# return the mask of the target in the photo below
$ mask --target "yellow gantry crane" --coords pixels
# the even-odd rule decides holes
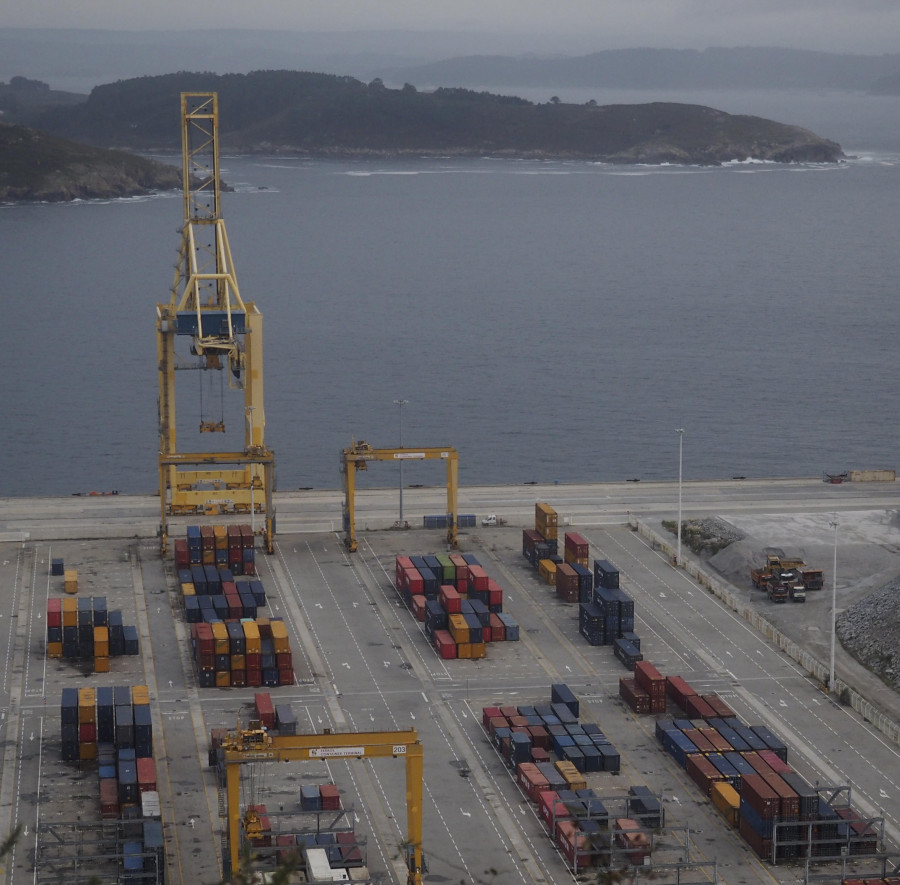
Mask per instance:
[[[423,866],[422,836],[423,766],[423,748],[416,731],[336,733],[288,736],[272,736],[263,728],[241,729],[239,722],[237,730],[228,734],[223,740],[220,758],[225,768],[230,871],[239,869],[241,816],[239,804],[240,765],[251,762],[380,758],[404,758],[406,766],[407,827],[407,885],[421,885]]]
[[[264,442],[262,315],[253,303],[241,299],[220,204],[218,99],[216,93],[182,93],[181,99],[184,211],[182,237],[170,302],[157,304],[157,339],[159,390],[159,465],[161,522],[160,526],[161,552],[166,553],[168,542],[167,516],[174,514],[250,513],[255,531],[255,512],[264,514],[263,533],[267,552],[274,550],[275,514],[272,498],[274,482],[274,454]],[[229,389],[243,390],[243,448],[237,451],[179,452],[176,437],[176,394],[175,373],[177,369],[199,369],[202,375],[216,374],[222,386],[227,375]],[[201,413],[199,433],[225,433],[224,415],[210,417]],[[176,358],[175,344],[178,339],[189,341],[193,363]]]
[[[448,518],[447,541],[453,548],[457,547],[458,452],[454,447],[408,448],[374,448],[364,441],[353,441],[351,446],[342,450],[340,467],[344,494],[342,512],[346,546],[349,552],[356,552],[358,547],[355,531],[355,475],[357,470],[367,470],[369,461],[431,460],[445,460],[447,468],[447,514]]]

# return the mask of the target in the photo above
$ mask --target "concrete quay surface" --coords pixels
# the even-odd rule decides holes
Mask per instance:
[[[482,705],[546,703],[553,682],[567,682],[582,702],[582,721],[597,721],[623,756],[621,775],[595,774],[588,785],[613,802],[632,784],[644,784],[663,797],[669,830],[660,847],[660,863],[689,856],[728,885],[803,882],[803,866],[761,863],[655,741],[652,717],[633,715],[618,698],[618,680],[625,672],[608,647],[589,647],[578,634],[577,608],[560,601],[521,557],[521,527],[532,525],[534,501],[547,500],[560,512],[560,529],[572,526],[590,542],[592,555],[615,561],[634,603],[643,652],[665,674],[683,675],[698,691],[719,693],[745,722],[766,724],[789,745],[789,762],[810,782],[851,786],[854,807],[884,821],[885,846],[895,853],[900,845],[900,750],[864,718],[826,694],[819,683],[667,555],[661,521],[677,514],[677,483],[461,488],[459,512],[502,515],[509,527],[464,530],[459,541],[504,588],[504,607],[521,624],[520,642],[492,644],[484,661],[440,661],[391,586],[394,555],[443,551],[443,531],[386,531],[396,518],[397,489],[368,489],[357,496],[358,554],[348,555],[339,540],[340,492],[287,492],[276,495],[279,528],[274,556],[258,555],[259,572],[269,595],[269,614],[286,619],[294,652],[295,685],[272,690],[276,703],[291,703],[303,732],[417,729],[425,749],[425,882],[461,881],[542,885],[570,878],[541,823],[486,740],[479,721]],[[40,825],[91,816],[97,773],[59,759],[59,696],[65,685],[143,683],[150,687],[170,883],[214,883],[222,868],[224,823],[220,791],[206,764],[207,731],[246,717],[253,689],[199,689],[194,671],[171,560],[157,555],[158,500],[150,495],[102,498],[0,499],[0,653],[6,664],[0,690],[2,765],[0,772],[0,834],[24,823],[22,842],[0,876],[2,883],[50,881],[47,871],[33,868]],[[900,572],[900,528],[894,527],[895,485],[826,485],[817,479],[683,483],[684,518],[719,516],[765,544],[814,550],[827,575],[834,513],[840,525],[839,591]],[[282,765],[253,781],[289,828],[301,784],[334,781],[368,845],[368,863],[376,880],[404,884],[405,782],[393,759]],[[52,556],[78,569],[84,595],[103,595],[140,629],[141,656],[114,660],[110,675],[45,657],[42,616],[48,597],[60,595],[59,580],[48,577]],[[771,606],[737,584],[732,590],[808,640],[808,625],[827,623],[831,594],[819,594],[804,606]],[[444,507],[443,489],[404,489],[404,514],[413,526]],[[181,536],[186,523],[225,521],[195,518],[172,521],[170,537]],[[711,878],[705,868],[682,882]],[[631,530],[628,521],[649,527],[647,534]],[[896,696],[886,701],[900,719]]]

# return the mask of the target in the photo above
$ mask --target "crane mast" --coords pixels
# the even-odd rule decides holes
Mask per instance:
[[[242,301],[221,208],[218,98],[216,93],[182,93],[181,101],[184,219],[170,300],[157,305],[157,338],[159,389],[159,465],[161,522],[160,526],[161,552],[167,552],[168,515],[188,514],[249,513],[256,533],[255,513],[265,514],[261,530],[268,553],[274,550],[275,514],[272,499],[274,480],[274,453],[266,447],[263,396],[262,315],[254,303]],[[229,389],[243,391],[243,446],[240,450],[179,451],[177,442],[175,372],[179,369],[196,369],[204,373],[227,373]],[[224,414],[211,419],[200,412],[199,433],[226,433]],[[176,356],[176,341],[188,341],[193,364]]]

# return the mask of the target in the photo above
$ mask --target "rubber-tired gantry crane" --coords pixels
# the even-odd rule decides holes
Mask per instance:
[[[218,99],[216,93],[182,93],[181,99],[184,211],[181,243],[170,302],[157,305],[157,338],[159,389],[159,466],[161,521],[160,530],[161,552],[167,552],[168,514],[215,513],[265,513],[263,532],[267,552],[274,552],[275,514],[272,499],[274,480],[274,455],[264,442],[262,315],[253,302],[244,302],[240,295],[220,204]],[[176,440],[176,397],[175,370],[195,369],[227,375],[230,388],[243,391],[244,445],[240,451],[179,452]],[[195,362],[189,364],[175,357],[176,339],[188,339]],[[201,412],[200,433],[225,431],[224,414],[217,420],[206,420]]]
[[[247,833],[252,834],[258,829],[259,823],[251,811],[242,817],[239,804],[240,764],[268,761],[279,761],[390,758],[404,758],[406,771],[407,836],[406,849],[407,885],[422,885],[422,874],[424,865],[422,848],[423,748],[415,730],[378,732],[332,733],[286,736],[272,736],[261,726],[242,729],[239,722],[236,730],[226,735],[219,751],[219,759],[225,770],[230,871],[239,869],[242,822]]]
[[[355,526],[356,471],[367,470],[369,462],[377,461],[430,460],[443,460],[447,465],[447,543],[454,548],[458,547],[457,518],[458,478],[458,452],[454,447],[398,448],[374,448],[364,441],[353,441],[351,446],[342,450],[340,469],[344,494],[342,509],[342,522],[345,535],[345,544],[349,552],[356,552],[358,548]]]

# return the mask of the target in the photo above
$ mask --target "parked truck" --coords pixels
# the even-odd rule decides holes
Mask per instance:
[[[770,580],[767,587],[767,592],[769,600],[776,603],[782,603],[787,602],[789,594],[787,585],[781,580],[780,576],[774,577]]]
[[[812,568],[800,568],[800,576],[806,590],[811,591],[821,590],[824,586],[824,573],[822,569]]]

